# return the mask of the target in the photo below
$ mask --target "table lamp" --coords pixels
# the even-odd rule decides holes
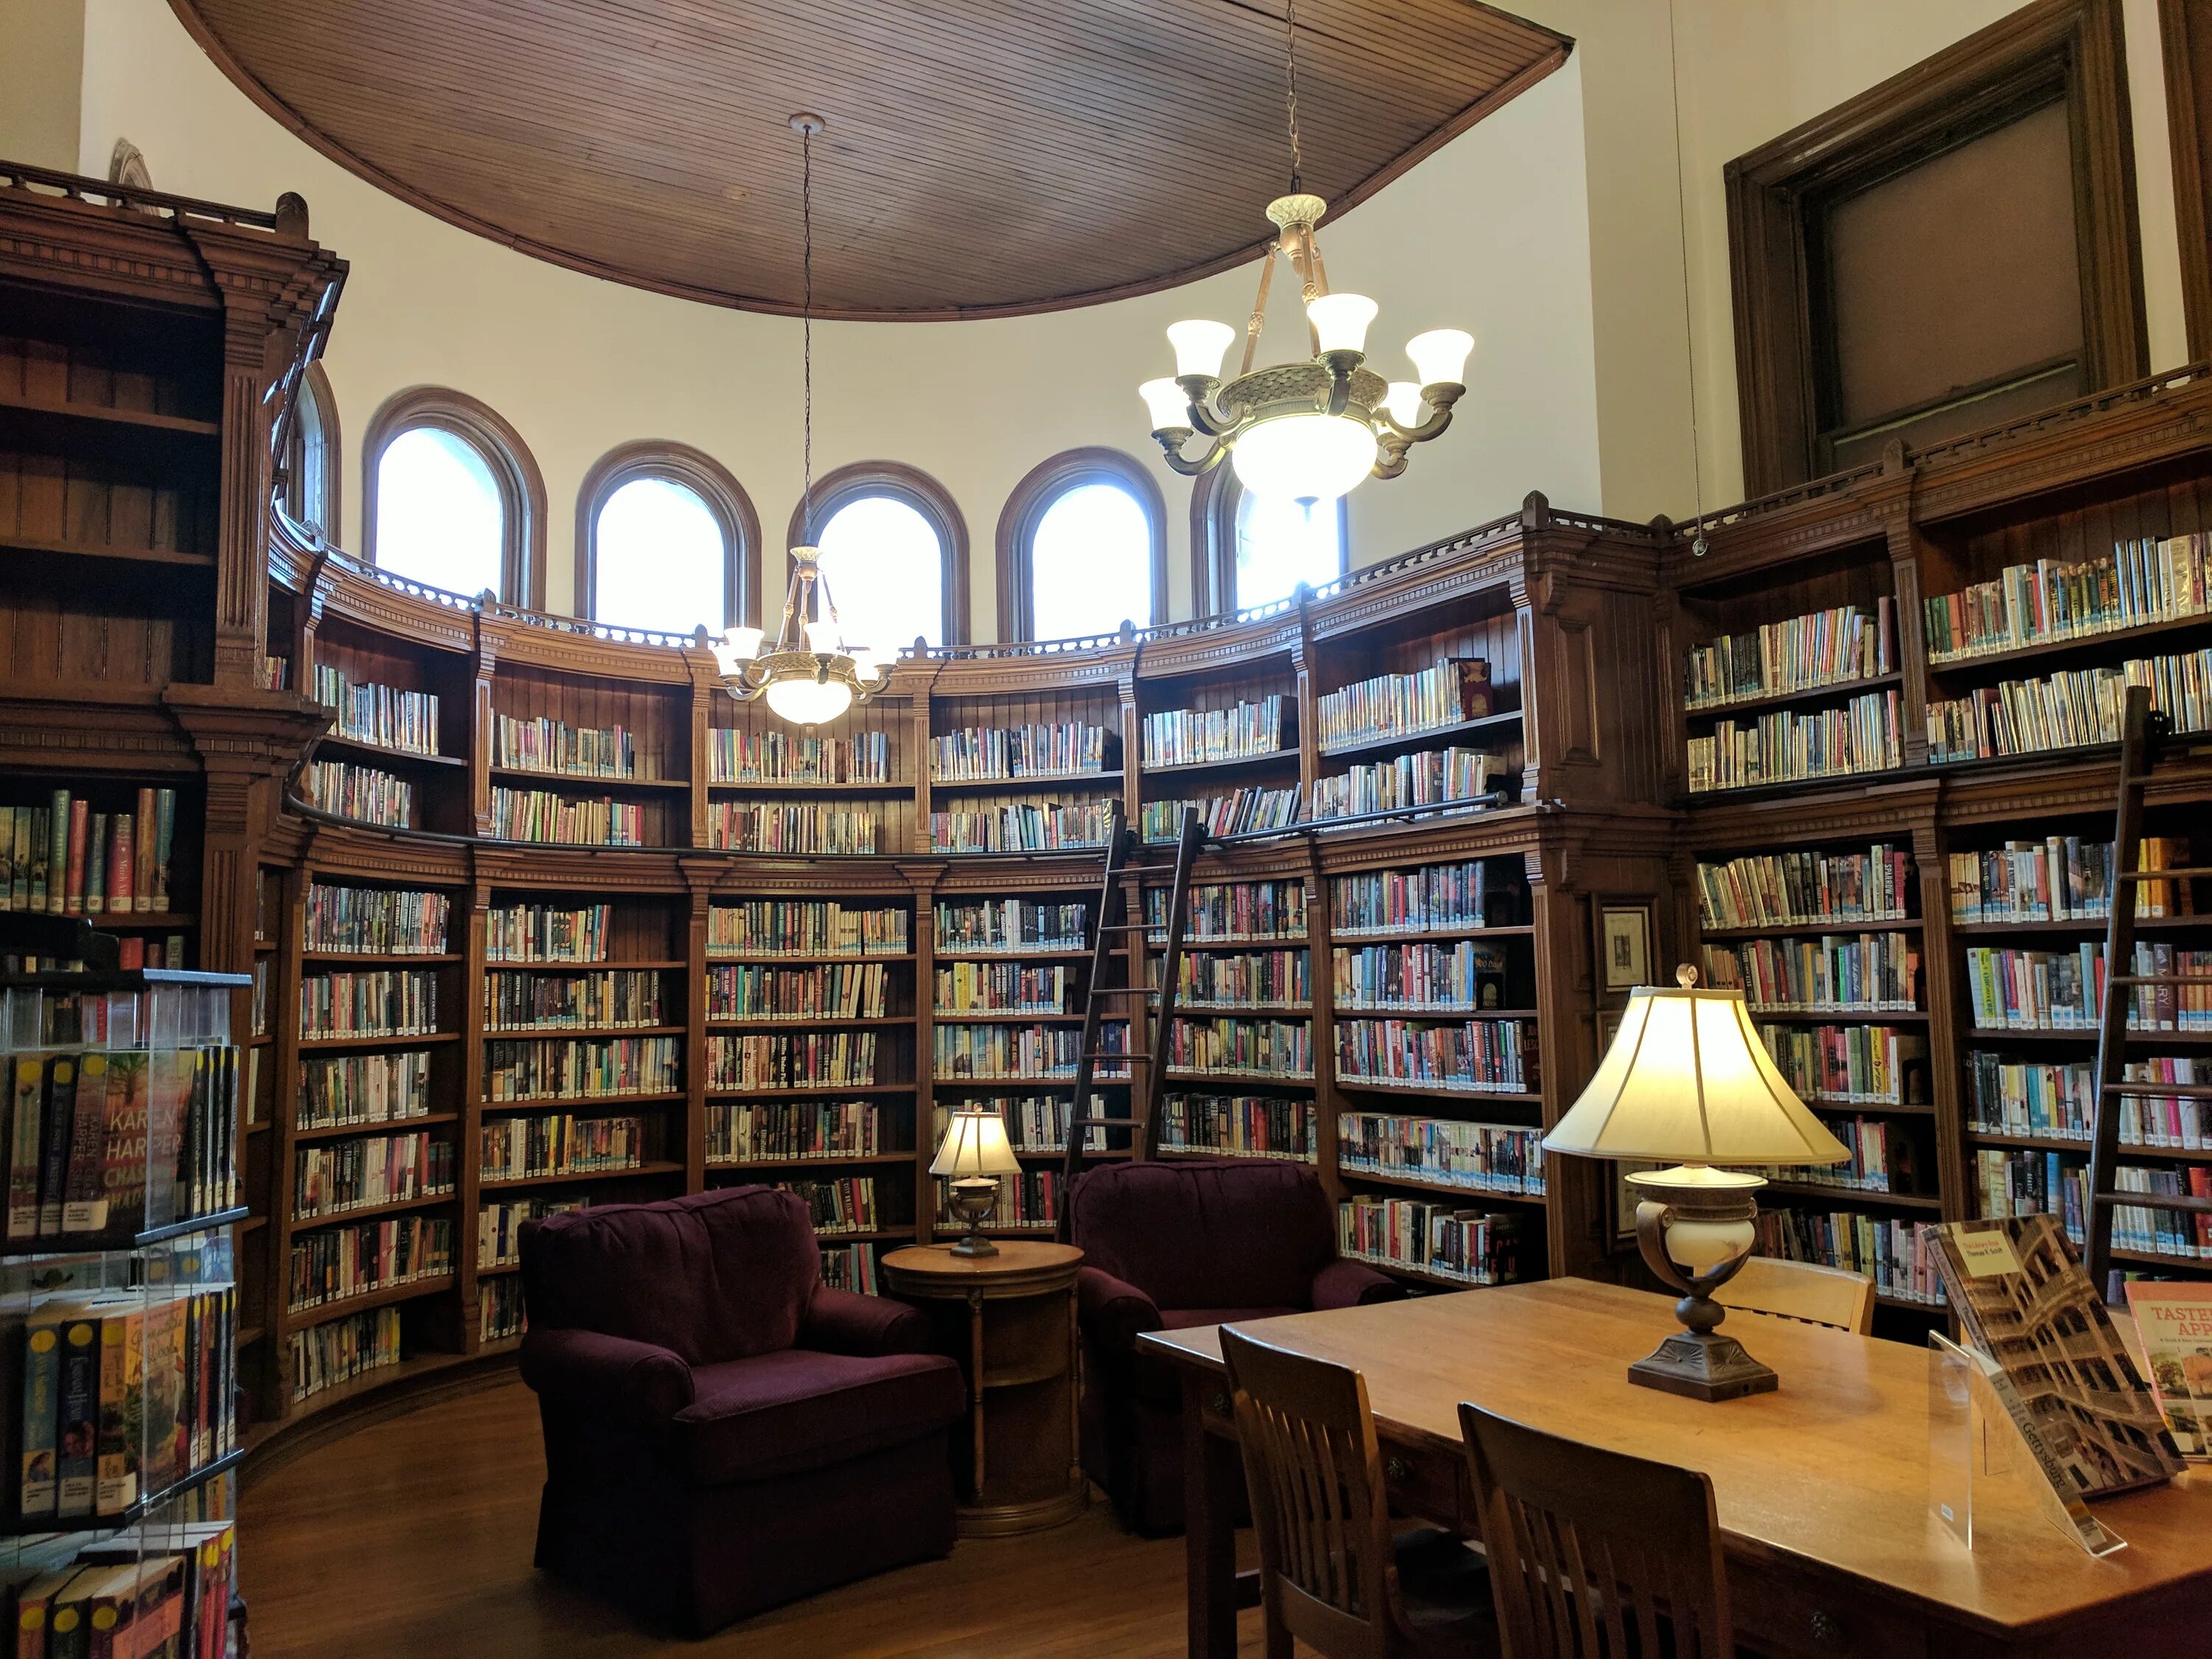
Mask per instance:
[[[953,1256],[987,1257],[999,1254],[995,1244],[981,1234],[981,1226],[994,1212],[1000,1176],[1019,1174],[1019,1165],[1009,1144],[1003,1117],[994,1109],[962,1109],[951,1114],[944,1137],[930,1169],[934,1175],[948,1178],[951,1207],[968,1224],[967,1237],[950,1249]]]
[[[1672,1163],[1675,1167],[1626,1175],[1639,1194],[1636,1229],[1643,1258],[1662,1281],[1683,1292],[1675,1311],[1686,1332],[1668,1336],[1652,1355],[1630,1366],[1630,1382],[1709,1401],[1774,1389],[1777,1375],[1717,1330],[1726,1312],[1711,1298],[1752,1254],[1760,1176],[1714,1165],[1828,1164],[1847,1160],[1850,1152],[1790,1091],[1754,1029],[1741,989],[1697,989],[1695,969],[1677,969],[1678,988],[1638,987],[1632,991],[1619,1030],[1588,1086],[1541,1144],[1548,1152]]]

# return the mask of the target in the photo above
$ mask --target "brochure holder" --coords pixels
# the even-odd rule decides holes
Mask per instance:
[[[2006,1399],[2012,1391],[2010,1380],[1992,1359],[1932,1331],[1929,1336],[1929,1513],[1943,1528],[1970,1550],[1974,1545],[1973,1508],[1978,1492],[1991,1480],[2004,1480],[2028,1487],[2045,1518],[2091,1556],[2102,1558],[2126,1547],[2126,1541],[2098,1521],[2020,1427]]]

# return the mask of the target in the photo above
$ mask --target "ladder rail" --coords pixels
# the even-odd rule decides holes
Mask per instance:
[[[1128,834],[1121,801],[1117,797],[1110,802],[1108,838],[1098,909],[1094,921],[1090,969],[1085,995],[1085,1017],[1080,1034],[1073,1095],[1063,1150],[1061,1188],[1056,1235],[1065,1243],[1069,1232],[1068,1199],[1083,1170],[1090,1127],[1079,1121],[1102,1115],[1093,1111],[1092,1096],[1097,1082],[1096,1060],[1102,1028],[1102,1005],[1094,989],[1102,985],[1113,953],[1109,942],[1117,938],[1122,913],[1121,878],[1127,867]]]
[[[1169,1044],[1174,1018],[1192,871],[1205,837],[1196,807],[1186,806],[1176,844],[1176,857],[1168,912],[1166,947],[1160,961],[1159,1004],[1154,1029],[1144,1117],[1144,1158],[1155,1158],[1159,1152]]]

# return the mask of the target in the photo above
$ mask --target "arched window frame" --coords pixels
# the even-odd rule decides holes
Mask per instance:
[[[372,418],[363,445],[362,556],[370,563],[378,563],[377,526],[379,467],[385,447],[406,431],[423,428],[446,431],[471,446],[484,459],[500,491],[503,510],[501,601],[515,606],[542,610],[544,605],[546,492],[539,468],[516,428],[483,401],[451,388],[425,386],[406,389],[388,398]]]
[[[1227,460],[1198,478],[1189,501],[1194,613],[1199,616],[1227,614],[1246,608],[1235,592],[1237,515],[1243,492]],[[1346,498],[1337,499],[1340,578],[1352,568]]]
[[[815,483],[811,499],[812,529],[817,533],[842,507],[866,499],[885,498],[900,501],[920,513],[936,532],[945,565],[942,579],[944,615],[940,623],[945,643],[950,647],[969,643],[969,536],[964,520],[948,490],[927,473],[900,463],[871,459],[835,469]],[[804,500],[793,510],[786,546],[802,544],[807,533],[807,502]],[[776,610],[788,585],[789,566],[785,558],[777,587]],[[896,642],[910,647],[911,640]]]
[[[280,460],[279,505],[295,525],[316,533],[324,542],[337,543],[340,538],[343,447],[337,401],[321,362],[311,362],[301,373]],[[309,468],[305,412],[312,408],[318,429],[319,467]],[[311,477],[319,481],[319,488],[309,500]]]
[[[623,486],[642,479],[659,479],[689,489],[705,503],[724,535],[725,626],[761,624],[761,531],[757,510],[736,477],[710,456],[694,447],[665,441],[639,441],[611,449],[586,475],[577,497],[574,605],[578,617],[597,621],[598,518],[606,501]]]
[[[998,524],[996,544],[999,631],[1003,641],[1027,641],[1036,637],[1032,567],[1035,535],[1043,519],[1061,496],[1076,489],[1104,483],[1123,489],[1139,503],[1147,522],[1152,623],[1168,620],[1165,503],[1159,484],[1148,469],[1127,453],[1106,447],[1085,447],[1054,455],[1028,472],[1011,493]]]

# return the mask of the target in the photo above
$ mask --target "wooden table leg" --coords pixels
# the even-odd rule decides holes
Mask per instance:
[[[1186,1370],[1182,1386],[1182,1429],[1185,1466],[1184,1498],[1186,1534],[1188,1650],[1190,1659],[1235,1659],[1237,1644],[1237,1616],[1238,1600],[1235,1560],[1235,1519],[1242,1462],[1236,1443],[1204,1427],[1204,1407],[1226,1387],[1220,1378]]]

